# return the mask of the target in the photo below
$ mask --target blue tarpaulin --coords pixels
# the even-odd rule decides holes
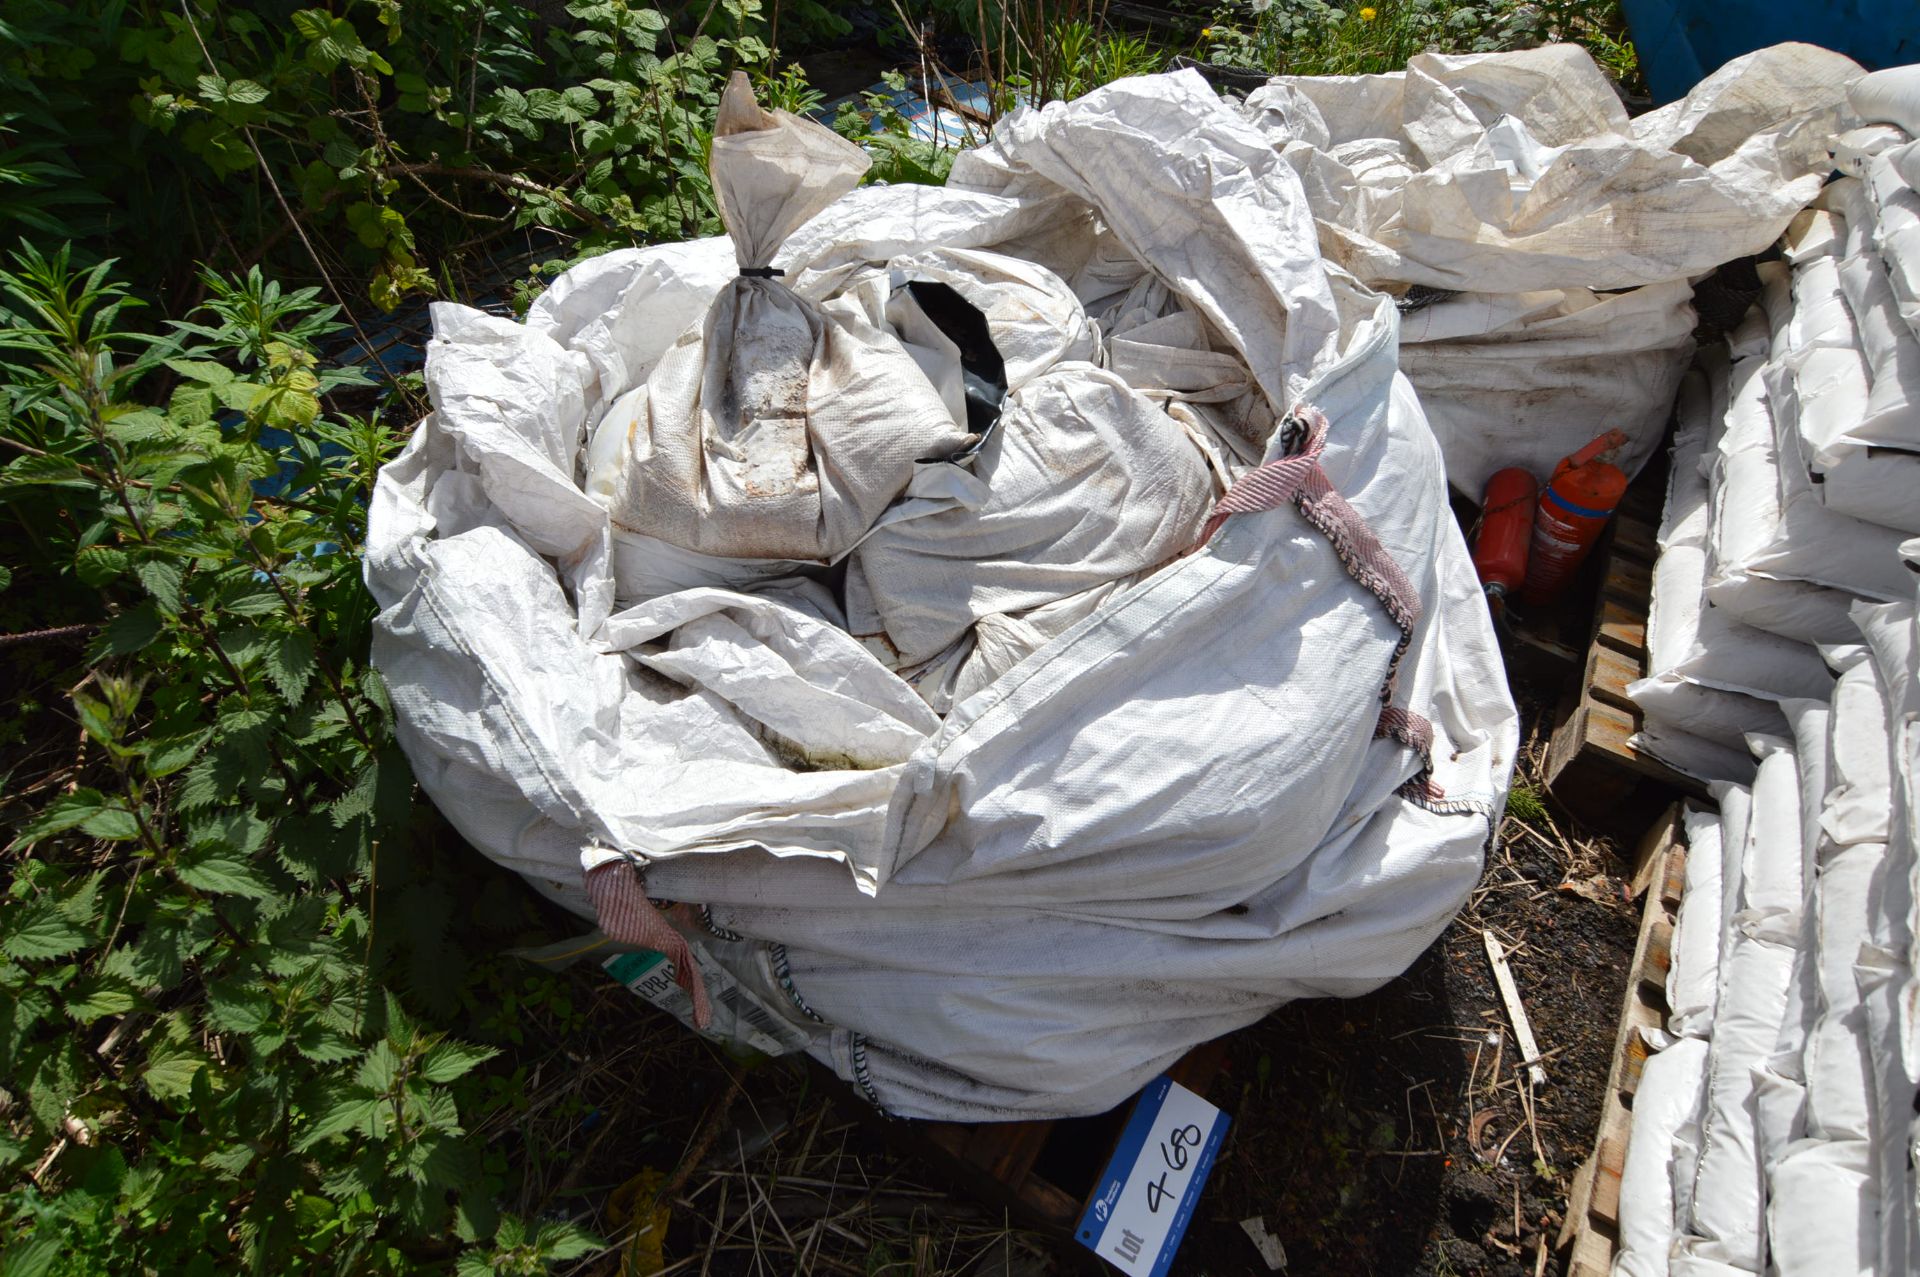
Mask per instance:
[[[1870,70],[1920,62],[1920,0],[1839,0],[1835,3],[1780,0],[1623,0],[1623,7],[1642,70],[1656,104],[1683,97],[1696,83],[1734,57],[1782,41],[1804,41],[1844,53]]]

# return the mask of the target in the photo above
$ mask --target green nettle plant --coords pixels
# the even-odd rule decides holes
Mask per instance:
[[[364,375],[315,356],[337,319],[312,289],[285,292],[259,275],[205,277],[207,303],[163,335],[142,330],[108,263],[79,270],[68,254],[21,249],[0,276],[0,371],[6,376],[0,510],[32,564],[6,576],[6,592],[33,588],[91,610],[89,647],[70,675],[80,756],[21,789],[8,779],[8,886],[0,906],[0,1171],[13,1186],[0,1202],[0,1269],[10,1277],[63,1273],[535,1272],[601,1245],[570,1223],[522,1221],[495,1211],[504,1167],[488,1165],[468,1130],[508,1098],[478,1070],[495,1052],[434,1031],[395,991],[402,971],[409,1000],[479,1026],[467,981],[519,979],[448,953],[441,938],[455,904],[412,839],[413,789],[378,676],[365,663],[372,603],[358,579],[367,498],[376,468],[398,446]]]

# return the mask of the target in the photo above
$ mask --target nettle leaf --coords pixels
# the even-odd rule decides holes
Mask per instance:
[[[327,1140],[344,1134],[361,1134],[376,1138],[384,1134],[392,1108],[385,1100],[358,1087],[339,1087],[329,1091],[316,1119],[305,1130],[294,1146],[297,1151],[306,1151]]]
[[[271,997],[256,987],[234,981],[222,981],[209,986],[207,993],[206,1014],[208,1021],[216,1028],[229,1033],[250,1034],[265,1026],[273,1017],[275,1009]]]
[[[272,833],[274,822],[253,809],[234,809],[196,820],[190,830],[187,839],[189,847],[198,850],[227,852],[240,857],[250,857],[263,847]]]
[[[115,805],[103,808],[89,815],[79,827],[86,833],[104,841],[134,841],[140,838],[140,827],[134,814],[122,806]]]
[[[142,444],[175,437],[178,429],[162,414],[149,408],[114,416],[105,423],[106,430],[114,439],[127,444]]]
[[[79,826],[106,806],[108,800],[98,790],[82,787],[69,794],[56,799],[38,814],[23,825],[16,834],[15,845],[23,847],[30,846],[53,835]]]
[[[251,1144],[239,1143],[216,1149],[202,1158],[201,1165],[228,1179],[238,1179],[256,1159],[257,1153]]]
[[[353,783],[346,793],[326,807],[337,828],[343,828],[355,819],[369,815],[373,812],[379,785],[379,765],[377,760],[368,760],[357,772]]]
[[[181,611],[184,570],[177,562],[161,559],[145,559],[135,566],[135,575],[157,605],[170,616]]]
[[[95,643],[97,656],[126,656],[142,650],[151,645],[161,634],[162,622],[157,611],[151,603],[142,603],[123,611],[102,629]]]
[[[51,487],[93,491],[96,482],[84,474],[76,463],[63,457],[51,456],[27,456],[16,459],[0,471],[0,493],[15,489]]]
[[[196,1049],[181,1044],[161,1043],[149,1057],[149,1061],[141,1076],[142,1082],[155,1097],[164,1101],[182,1100],[189,1097],[195,1078],[202,1070],[211,1068],[210,1060]]]
[[[478,1153],[464,1139],[456,1135],[431,1135],[416,1140],[405,1149],[403,1165],[411,1178],[430,1189],[441,1190],[464,1188],[479,1176],[480,1168]]]
[[[251,415],[267,390],[263,385],[249,381],[231,380],[214,388],[215,396],[222,405],[233,411]]]
[[[352,1058],[358,1054],[358,1047],[345,1034],[317,1023],[308,1023],[300,1028],[291,1038],[293,1047],[303,1058],[316,1063],[336,1063]]]
[[[347,1199],[371,1192],[384,1181],[386,1170],[383,1152],[377,1148],[369,1148],[350,1161],[340,1165],[321,1180],[321,1190],[337,1200]],[[493,1277],[493,1270],[490,1265],[487,1270],[489,1277]]]
[[[315,645],[311,634],[304,630],[292,630],[280,634],[263,654],[263,668],[289,705],[297,705],[303,697],[307,684],[315,668]]]
[[[400,1060],[390,1044],[383,1040],[375,1045],[364,1057],[355,1077],[356,1084],[374,1093],[384,1093],[391,1090],[399,1076]]]
[[[212,391],[204,385],[183,384],[175,389],[170,397],[167,412],[168,420],[179,426],[192,426],[206,421],[214,414],[215,402]]]
[[[269,588],[240,594],[221,602],[221,611],[234,616],[249,617],[272,615],[283,610],[284,604],[277,592]]]
[[[193,765],[185,777],[175,797],[176,804],[182,811],[194,811],[213,806],[235,792],[244,777],[245,768],[230,750],[219,748],[210,752]]]
[[[443,1042],[429,1049],[422,1058],[419,1074],[429,1082],[441,1084],[453,1081],[498,1054],[497,1048],[470,1046],[455,1042]]]
[[[261,871],[243,860],[227,854],[215,852],[202,854],[179,862],[175,870],[182,881],[199,890],[213,894],[233,894],[255,899],[271,899],[275,894],[273,886]]]
[[[188,381],[200,383],[207,386],[221,386],[236,380],[237,374],[226,366],[214,361],[183,358],[170,358],[165,361],[166,366]]]
[[[554,1261],[562,1261],[580,1258],[608,1248],[607,1242],[572,1221],[560,1221],[543,1223],[535,1237],[535,1245],[544,1258]]]
[[[176,773],[190,764],[211,733],[207,730],[183,735],[164,738],[149,742],[146,749],[146,766],[149,776],[157,779]]]
[[[16,1071],[19,1054],[26,1043],[31,1030],[53,1014],[54,1007],[51,995],[41,987],[29,986],[22,989],[8,991],[8,996],[0,999],[0,1076],[8,1076]]]
[[[94,977],[79,982],[66,992],[64,1009],[68,1015],[84,1026],[108,1015],[123,1014],[133,1009],[138,1001],[133,991],[120,982],[100,977]]]
[[[220,713],[217,722],[217,728],[223,749],[237,753],[244,764],[249,756],[263,756],[276,717],[270,710],[237,699],[230,699]]]
[[[25,906],[18,906],[0,942],[0,951],[17,960],[46,959],[60,957],[80,949],[91,939],[89,932],[69,919],[54,901],[43,898]]]
[[[109,546],[95,545],[81,549],[75,556],[75,573],[83,583],[91,587],[98,588],[110,582],[126,571],[129,565],[129,558],[125,552]]]
[[[157,989],[173,988],[184,978],[187,962],[209,946],[216,923],[202,911],[192,924],[184,925],[172,919],[158,920],[144,929],[131,945],[116,949],[103,966],[103,970]]]

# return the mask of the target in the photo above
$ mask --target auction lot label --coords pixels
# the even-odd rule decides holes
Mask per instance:
[[[1170,1266],[1224,1138],[1229,1118],[1215,1106],[1162,1074],[1143,1090],[1075,1232],[1079,1242],[1122,1271],[1140,1277],[1163,1277]]]

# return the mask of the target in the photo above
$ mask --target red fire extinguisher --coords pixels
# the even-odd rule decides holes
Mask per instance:
[[[1525,579],[1538,495],[1538,483],[1530,472],[1518,467],[1499,470],[1489,478],[1483,497],[1479,531],[1472,558],[1490,606],[1497,615],[1508,595],[1519,589]]]
[[[1622,470],[1603,459],[1629,443],[1627,437],[1619,430],[1610,430],[1559,462],[1539,500],[1532,535],[1530,557],[1520,597],[1530,604],[1550,603],[1571,580],[1623,495],[1629,479]]]

